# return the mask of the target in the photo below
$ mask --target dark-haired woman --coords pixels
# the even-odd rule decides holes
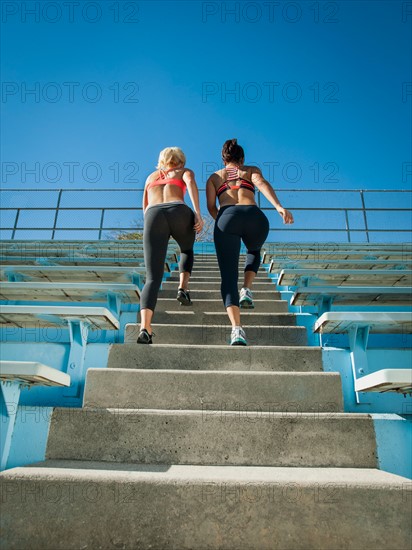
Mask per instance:
[[[273,188],[257,167],[244,165],[244,149],[238,144],[236,138],[225,142],[222,149],[222,157],[225,167],[211,175],[208,180],[206,189],[208,210],[215,220],[214,239],[221,276],[221,292],[223,301],[232,325],[231,345],[247,345],[245,333],[241,326],[239,306],[243,308],[254,308],[251,288],[261,262],[261,248],[269,232],[269,220],[255,202],[255,191],[257,187],[275,208],[286,224],[293,223],[293,216],[289,211],[282,207]],[[243,285],[239,298],[238,283],[238,269],[241,241],[245,244],[247,251]],[[216,199],[218,199],[220,207],[216,208]]]

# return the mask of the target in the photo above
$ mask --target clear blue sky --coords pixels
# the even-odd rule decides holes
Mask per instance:
[[[412,82],[411,41],[412,13],[401,15],[406,3],[400,1],[282,2],[244,2],[154,1],[125,2],[99,1],[100,14],[84,0],[71,13],[62,1],[60,14],[47,2],[2,2],[1,72],[4,83],[1,108],[3,116],[1,158],[3,165],[2,187],[142,187],[147,174],[154,168],[159,150],[172,144],[182,147],[201,187],[212,167],[219,167],[222,142],[236,136],[246,151],[247,160],[259,164],[276,188],[400,188],[410,188],[412,176],[402,178],[402,165],[411,161],[411,94],[402,99],[402,83]],[[38,184],[30,174],[22,185],[22,171],[38,162],[42,171],[48,163],[57,163],[62,175],[52,182],[56,173],[52,165]],[[97,163],[102,171],[98,182],[90,182],[96,173],[92,164],[84,178],[81,171],[90,163]],[[38,82],[40,98],[24,94],[24,86],[33,89]],[[24,10],[40,4],[39,21]],[[90,102],[96,92],[95,82],[102,95],[100,101]],[[77,83],[70,102],[68,81]],[[70,182],[69,162],[81,164],[73,167],[74,181]],[[56,90],[62,93],[61,99],[52,103]],[[224,94],[237,86],[239,94]],[[225,13],[237,6],[238,14]],[[125,102],[127,95],[139,102]],[[119,102],[114,100],[119,86]],[[14,176],[3,173],[18,170]],[[411,85],[403,90],[412,94]]]

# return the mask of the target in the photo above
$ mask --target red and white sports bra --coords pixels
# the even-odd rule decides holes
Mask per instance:
[[[238,167],[226,167],[227,178],[218,188],[216,193],[218,198],[224,192],[232,189],[237,190],[243,188],[255,193],[255,187],[253,183],[245,179],[240,177]],[[229,185],[229,183],[234,181],[239,181],[239,185]]]
[[[154,180],[147,185],[147,191],[153,187],[161,185],[175,185],[181,188],[184,194],[187,189],[186,184],[183,179],[173,178],[167,178],[166,175],[169,171],[176,170],[174,167],[170,169],[165,171],[163,170],[159,170],[159,176]],[[184,172],[186,170],[183,170],[183,174]]]

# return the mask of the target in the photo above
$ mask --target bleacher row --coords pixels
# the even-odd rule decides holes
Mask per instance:
[[[273,274],[278,287],[286,289],[282,297],[289,297],[290,307],[299,306],[301,311],[314,311],[317,317],[313,327],[314,332],[320,334],[348,334],[356,397],[359,403],[359,392],[389,392],[408,393],[412,392],[412,369],[370,369],[366,356],[369,334],[400,334],[405,337],[412,333],[412,247],[410,243],[394,244],[341,244],[324,244],[314,243],[310,245],[291,245],[289,249],[283,245],[269,245],[264,254],[263,261],[269,264],[268,272]]]
[[[129,310],[136,319],[145,273],[142,241],[21,241],[11,240],[2,242],[0,248],[0,321],[1,339],[3,343],[13,341],[18,333],[19,352],[11,351],[12,361],[6,350],[2,353],[0,363],[0,378],[2,382],[2,398],[1,471],[6,467],[21,390],[26,387],[39,386],[59,387],[66,392],[56,399],[61,402],[63,397],[67,398],[67,405],[79,405],[85,378],[85,363],[86,347],[91,338],[88,331],[103,332],[103,342],[108,331],[123,335],[122,317]],[[68,335],[63,335],[63,341],[70,342],[69,352],[61,371],[44,363],[38,359],[46,354],[35,343],[43,342],[48,347],[56,340],[56,335],[50,331],[63,329],[68,330]],[[165,266],[165,273],[169,273],[177,260],[176,248],[172,243],[168,250]],[[39,406],[46,405],[41,397],[36,402]],[[27,354],[32,355],[32,360],[27,361]]]
[[[143,246],[141,241],[114,242],[110,241],[93,242],[77,241],[7,241],[2,243],[0,255],[0,276],[1,280],[0,299],[3,303],[0,310],[0,324],[27,328],[59,325],[75,320],[85,322],[92,329],[119,330],[119,318],[122,304],[138,304],[145,271],[143,257]],[[176,249],[172,245],[169,249],[165,268],[166,272],[170,272],[172,262],[176,262]],[[32,302],[42,302],[42,305],[36,305]]]
[[[142,241],[2,241],[0,252],[0,326],[24,329],[80,324],[88,330],[118,330],[123,304],[138,304],[145,273]],[[270,243],[264,248],[263,263],[290,302],[290,306],[300,306],[301,310],[313,308],[319,317],[314,326],[315,333],[354,333],[353,341],[366,347],[367,339],[366,332],[411,334],[412,330],[410,310],[399,311],[399,307],[410,308],[412,301],[412,246],[408,243],[382,245],[364,244]],[[178,260],[176,244],[171,243],[168,250],[165,272],[169,274]],[[11,365],[2,363],[2,379],[12,377]],[[374,312],[375,306],[389,308],[384,312]],[[403,391],[410,389],[408,384],[396,389]],[[360,330],[363,330],[363,341],[358,343]],[[337,306],[347,311],[331,311]],[[357,311],[361,305],[366,311]]]
[[[28,337],[21,342],[32,343],[33,330],[37,331],[36,342],[42,339],[41,328],[64,327],[68,329],[70,348],[65,366],[60,370],[43,363],[34,355],[31,361],[9,356],[0,356],[0,375],[3,399],[6,409],[1,440],[2,453],[0,469],[6,468],[17,407],[8,407],[7,403],[19,403],[20,389],[37,385],[61,387],[68,406],[79,404],[86,375],[85,356],[90,331],[102,331],[104,340],[107,331],[123,334],[125,324],[121,318],[131,311],[136,317],[145,274],[142,241],[3,241],[0,253],[0,326],[4,342],[16,331],[28,331]],[[264,250],[263,263],[284,297],[288,299],[290,311],[313,314],[313,322],[309,329],[320,335],[331,333],[348,333],[356,396],[365,391],[412,393],[411,369],[385,368],[378,371],[369,368],[366,351],[369,333],[394,334],[412,334],[411,308],[412,300],[412,248],[411,244],[393,245],[321,245],[314,243],[291,244],[289,249],[284,243],[269,243]],[[165,266],[165,279],[176,266],[179,253],[176,244],[170,243]]]
[[[69,326],[73,348],[75,327],[80,324],[83,334],[83,346],[87,343],[87,330],[118,330],[123,304],[138,304],[145,273],[142,241],[12,241],[2,241],[0,253],[1,302],[0,311],[0,326],[22,329],[61,326]],[[412,330],[410,309],[412,296],[412,246],[406,243],[382,245],[366,244],[270,243],[264,249],[263,262],[279,287],[289,299],[291,307],[299,305],[300,311],[313,310],[318,315],[313,331],[319,333],[349,333],[351,349],[358,365],[358,371],[364,374],[368,372],[362,354],[366,349],[369,332],[410,334]],[[47,367],[34,361],[32,365],[2,360],[0,377],[4,380],[21,377],[26,383],[59,383],[60,377],[44,377]],[[405,381],[405,371],[399,372],[384,370],[378,375],[363,376],[361,381],[355,377],[357,391],[371,389],[401,391],[411,391],[410,373]],[[178,247],[172,243],[168,250],[165,272],[170,273],[177,260]],[[375,312],[376,306],[389,308],[383,312]],[[62,384],[69,384],[67,376]],[[341,311],[332,311],[338,306]],[[394,305],[398,311],[390,310]],[[366,311],[359,311],[361,305]]]

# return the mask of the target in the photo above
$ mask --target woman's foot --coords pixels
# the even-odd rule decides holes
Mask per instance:
[[[177,295],[177,300],[184,306],[188,306],[192,305],[192,301],[191,300],[189,291],[179,287]]]
[[[252,293],[250,289],[246,287],[243,287],[240,292],[240,297],[239,304],[242,309],[254,309],[253,297]]]
[[[153,333],[151,334],[145,329],[141,329],[141,330],[137,339],[137,343],[142,344],[150,344],[154,343],[152,341]]]
[[[232,328],[231,337],[231,344],[229,345],[236,346],[234,345],[241,346],[247,346],[246,336],[244,331],[242,327],[238,326],[239,327],[234,327]]]

